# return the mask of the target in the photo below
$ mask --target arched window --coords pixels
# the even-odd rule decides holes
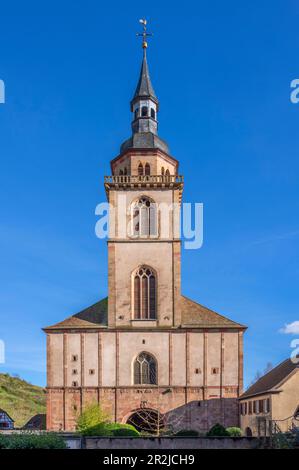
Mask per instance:
[[[156,203],[147,197],[143,196],[134,203],[132,207],[132,235],[135,236],[145,237],[152,236],[157,236],[157,210]]]
[[[165,176],[170,176],[170,173],[168,168],[165,173]]]
[[[151,116],[154,120],[155,118],[155,111],[152,107],[151,109]]]
[[[139,114],[139,108],[136,108],[135,111],[135,119],[137,119]]]
[[[119,172],[119,175],[122,176],[123,175],[123,171],[122,168]]]
[[[134,385],[157,385],[157,363],[155,358],[150,354],[146,352],[142,352],[142,353],[138,355],[134,362]]]
[[[146,163],[145,166],[145,175],[150,175],[150,167],[149,163]]]
[[[156,318],[156,278],[154,273],[152,269],[145,266],[138,268],[133,277],[134,306],[134,319],[147,320]]]
[[[139,176],[143,175],[143,166],[141,162],[138,167],[138,174]]]
[[[165,170],[163,166],[161,169],[161,171],[162,177],[165,173]]]
[[[127,167],[124,167],[124,169],[123,174],[126,175],[127,175]]]
[[[149,116],[148,115],[148,108],[145,106],[144,105],[141,109],[142,118],[143,117]]]

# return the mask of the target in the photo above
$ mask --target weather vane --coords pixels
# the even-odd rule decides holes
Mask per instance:
[[[140,19],[139,22],[140,23],[143,25],[143,31],[142,33],[138,33],[135,35],[140,36],[143,38],[142,46],[144,50],[145,49],[148,47],[147,38],[148,37],[154,35],[152,33],[148,33],[147,30],[147,20],[145,19]]]

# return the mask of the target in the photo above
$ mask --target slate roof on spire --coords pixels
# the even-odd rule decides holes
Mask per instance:
[[[149,73],[149,69],[148,67],[146,53],[145,49],[144,48],[144,53],[139,79],[134,96],[131,102],[131,106],[137,99],[142,98],[150,98],[158,104],[158,100],[152,85]]]

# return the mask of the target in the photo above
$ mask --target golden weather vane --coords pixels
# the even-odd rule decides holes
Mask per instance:
[[[141,36],[143,39],[142,45],[143,49],[146,49],[148,47],[147,38],[148,37],[154,35],[152,33],[148,33],[147,30],[147,20],[143,18],[144,19],[140,19],[139,22],[140,23],[143,25],[143,32],[135,34],[138,36]]]

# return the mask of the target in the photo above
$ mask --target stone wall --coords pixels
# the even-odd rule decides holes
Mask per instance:
[[[83,441],[83,445],[88,449],[156,449],[160,449],[161,451],[171,449],[254,449],[262,446],[262,441],[256,438],[248,438],[244,437],[238,438],[182,438],[111,438],[95,438],[87,438]]]

